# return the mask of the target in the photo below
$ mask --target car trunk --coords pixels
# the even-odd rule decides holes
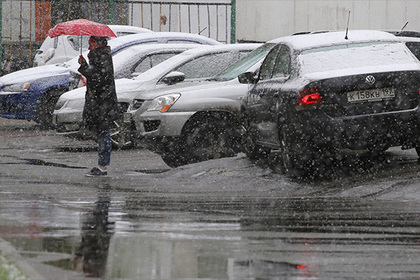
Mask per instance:
[[[322,110],[329,116],[333,118],[386,113],[414,109],[419,105],[420,72],[416,71],[408,71],[404,72],[393,72],[366,74],[327,79],[315,83],[309,87],[317,87],[322,97]],[[369,77],[371,84],[368,83]],[[370,78],[374,77],[374,81]]]

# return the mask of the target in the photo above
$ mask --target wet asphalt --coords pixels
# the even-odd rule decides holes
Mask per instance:
[[[0,119],[0,252],[14,261],[30,279],[383,279],[418,279],[420,275],[420,166],[414,150],[390,149],[380,156],[348,151],[326,166],[321,167],[315,176],[308,174],[295,178],[278,173],[265,162],[250,162],[242,153],[236,157],[199,163],[172,169],[165,165],[159,156],[141,148],[113,151],[109,175],[105,178],[87,178],[83,174],[96,164],[96,142],[74,139],[57,135],[53,131],[41,130],[33,122]]]

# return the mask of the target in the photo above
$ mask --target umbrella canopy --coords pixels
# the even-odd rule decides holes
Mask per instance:
[[[83,35],[87,36],[108,37],[117,37],[113,31],[106,25],[84,19],[78,19],[74,20],[57,24],[57,25],[48,32],[48,36],[52,38],[62,35]]]

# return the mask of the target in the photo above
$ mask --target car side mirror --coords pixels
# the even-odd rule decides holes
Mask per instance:
[[[133,72],[132,74],[131,72],[131,77],[134,78],[140,75],[141,74],[143,73],[141,72]]]
[[[258,79],[254,72],[246,72],[239,75],[238,74],[238,79],[241,84],[255,84],[258,80]]]
[[[162,79],[162,83],[163,82],[169,85],[173,85],[183,81],[185,80],[185,74],[181,72],[176,71],[172,71],[174,72],[171,72]]]

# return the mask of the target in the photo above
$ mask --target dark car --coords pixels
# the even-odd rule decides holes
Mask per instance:
[[[338,151],[346,149],[382,152],[393,146],[400,146],[404,149],[414,148],[420,156],[419,128],[420,124],[419,88],[420,84],[420,63],[404,44],[396,36],[380,31],[350,31],[319,34],[297,35],[283,38],[268,54],[261,67],[258,77],[241,77],[245,81],[251,80],[253,85],[242,102],[241,115],[244,132],[243,141],[245,152],[250,158],[258,158],[274,151],[285,172],[314,167],[324,159],[334,157]]]

